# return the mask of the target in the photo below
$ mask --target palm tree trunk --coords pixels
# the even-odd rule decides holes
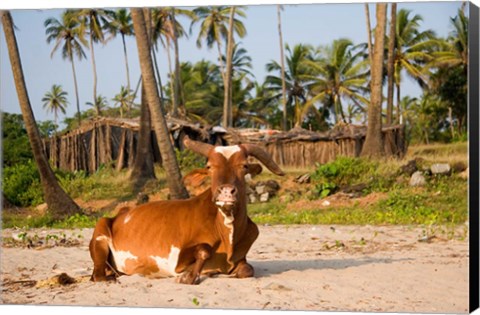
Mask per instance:
[[[167,174],[166,179],[173,199],[181,199],[188,198],[188,193],[183,184],[182,178],[170,138],[170,134],[166,123],[162,105],[157,91],[155,78],[147,33],[145,24],[145,20],[142,9],[135,8],[131,8],[131,12],[136,36],[137,46],[143,82],[145,86],[146,96],[150,111],[152,115],[152,120],[157,138],[158,144],[162,158],[163,166]]]
[[[225,73],[225,66],[222,57],[221,45],[220,41],[217,41],[217,48],[219,56],[219,60],[220,70],[222,76],[222,80],[225,86],[225,78],[226,80]]]
[[[97,75],[95,57],[94,49],[93,38],[91,34],[90,36],[90,40],[91,56],[92,60],[93,80],[93,103],[94,105],[97,99]]]
[[[125,36],[122,32],[121,37],[122,35],[122,40],[124,51],[125,62],[126,68],[127,85],[127,89],[130,90],[131,87],[130,82],[129,68],[128,61],[126,45],[125,38]]]
[[[229,26],[227,40],[227,48],[226,63],[224,87],[224,97],[223,120],[223,125],[225,128],[232,127],[232,101],[231,97],[232,81],[232,64],[234,40],[233,39],[233,24],[235,12],[235,6],[232,6],[230,11]]]
[[[382,132],[382,119],[381,115],[382,103],[382,81],[384,54],[384,46],[386,19],[386,3],[376,3],[376,18],[377,24],[375,30],[375,39],[372,63],[371,66],[371,102],[368,108],[368,122],[365,142],[362,149],[361,156],[378,157],[384,155]]]
[[[175,101],[174,108],[174,112],[175,116],[174,117],[178,116],[178,111],[183,104],[184,101],[181,97],[181,87],[180,66],[179,57],[178,36],[176,26],[175,13],[175,9],[173,6],[171,9],[171,18],[172,36],[174,47],[175,64],[174,87]]]
[[[141,105],[140,126],[138,138],[136,154],[130,177],[131,182],[135,191],[140,191],[148,180],[156,178],[154,170],[153,155],[151,143],[151,116],[147,101],[144,85],[142,85],[141,98]]]
[[[400,104],[401,98],[400,87],[400,83],[396,83],[395,86],[396,86],[397,102],[397,110],[396,121],[397,125],[398,123],[402,124],[403,122],[401,109]]]
[[[371,32],[372,34],[371,28],[370,15],[369,11],[369,7],[368,3],[365,3],[366,25],[367,23],[367,40],[368,50],[370,62],[371,63],[373,62],[372,47],[372,43]]]
[[[388,52],[387,71],[388,80],[387,95],[387,106],[386,121],[387,125],[391,125],[393,120],[393,108],[394,86],[394,70],[395,48],[396,24],[396,3],[391,3],[391,14],[389,30],[389,39]]]
[[[72,71],[74,82],[75,91],[76,99],[77,114],[78,124],[80,128],[81,122],[80,103],[79,98],[78,85],[76,76],[76,72],[75,68],[74,59],[72,54],[70,54],[70,58],[72,67]]]
[[[171,53],[170,39],[168,38],[166,39],[167,47],[166,46],[167,55],[168,67],[170,78],[169,82],[170,86],[171,93],[172,116],[175,116],[174,111],[176,110],[175,105],[177,102],[175,98],[176,96],[174,92],[175,91],[174,82],[174,75],[172,70]]]
[[[158,85],[160,96],[160,97],[163,101],[164,97],[162,82],[160,74],[156,56],[153,46],[152,45],[152,49],[151,53],[153,57],[153,60],[156,73],[158,80]]]
[[[9,10],[0,12],[13,74],[19,102],[34,158],[38,168],[45,199],[49,210],[54,218],[59,218],[81,212],[81,210],[78,206],[65,192],[58,183],[44,152],[42,142],[40,135],[31,106],[27,91],[19,53],[14,31],[13,23]]]
[[[278,24],[278,28],[280,47],[281,70],[282,88],[282,98],[283,112],[282,127],[283,131],[287,131],[287,96],[286,91],[285,68],[284,51],[283,42],[282,28],[281,19],[281,5],[277,5]]]

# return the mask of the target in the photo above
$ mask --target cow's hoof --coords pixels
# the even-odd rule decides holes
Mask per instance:
[[[236,277],[239,278],[244,278],[253,277],[254,275],[254,268],[249,264],[245,262],[241,262],[237,267],[236,272]]]
[[[198,285],[200,282],[200,278],[197,274],[196,276],[191,272],[185,272],[177,278],[177,282],[183,284]]]

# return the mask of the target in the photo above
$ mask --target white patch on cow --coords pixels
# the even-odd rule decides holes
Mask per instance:
[[[123,273],[125,273],[126,261],[129,259],[137,260],[138,258],[129,251],[120,251],[115,249],[112,242],[111,238],[104,235],[103,235],[96,237],[96,241],[101,241],[106,240],[108,241],[108,245],[113,257],[117,270]]]
[[[162,257],[158,256],[150,256],[156,263],[159,270],[157,273],[150,275],[152,277],[163,277],[174,276],[179,275],[175,271],[178,262],[180,251],[180,249],[172,245],[169,253],[167,258]]]
[[[129,259],[137,260],[139,258],[135,256],[129,251],[118,251],[112,250],[112,254],[117,268],[120,272],[126,273],[125,266],[126,268],[126,261]]]
[[[219,212],[221,213],[224,218],[224,225],[230,230],[229,235],[229,240],[232,245],[233,243],[233,232],[234,228],[233,225],[234,217],[225,215],[225,213],[220,209],[222,208],[218,208]]]
[[[215,152],[222,154],[227,160],[235,153],[241,151],[240,147],[237,145],[233,145],[235,146],[223,146],[215,147]]]

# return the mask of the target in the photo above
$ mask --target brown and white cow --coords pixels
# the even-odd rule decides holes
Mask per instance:
[[[199,284],[201,274],[209,275],[219,273],[232,275],[241,278],[254,276],[254,268],[247,263],[246,255],[259,233],[256,224],[247,216],[247,205],[245,176],[251,170],[258,173],[258,166],[247,163],[248,156],[253,156],[265,165],[269,170],[278,175],[285,175],[266,152],[258,146],[247,144],[228,146],[214,146],[186,138],[184,142],[187,148],[208,158],[207,168],[211,181],[211,187],[196,197],[184,200],[157,201],[144,204],[132,209],[123,209],[113,218],[101,218],[96,225],[90,245],[90,254],[94,264],[92,281],[107,281],[107,276],[140,274],[150,277],[164,277],[177,276],[178,283]]]

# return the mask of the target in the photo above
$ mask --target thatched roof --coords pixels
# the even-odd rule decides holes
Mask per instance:
[[[263,144],[270,143],[304,141],[314,142],[321,141],[335,141],[341,139],[358,139],[366,137],[366,126],[349,124],[342,124],[324,132],[320,132],[312,131],[301,128],[294,128],[286,132],[269,129],[265,130],[257,129],[237,129],[229,128],[223,138],[232,144],[237,143],[261,143]],[[391,130],[402,128],[399,124],[382,128],[383,132]]]

